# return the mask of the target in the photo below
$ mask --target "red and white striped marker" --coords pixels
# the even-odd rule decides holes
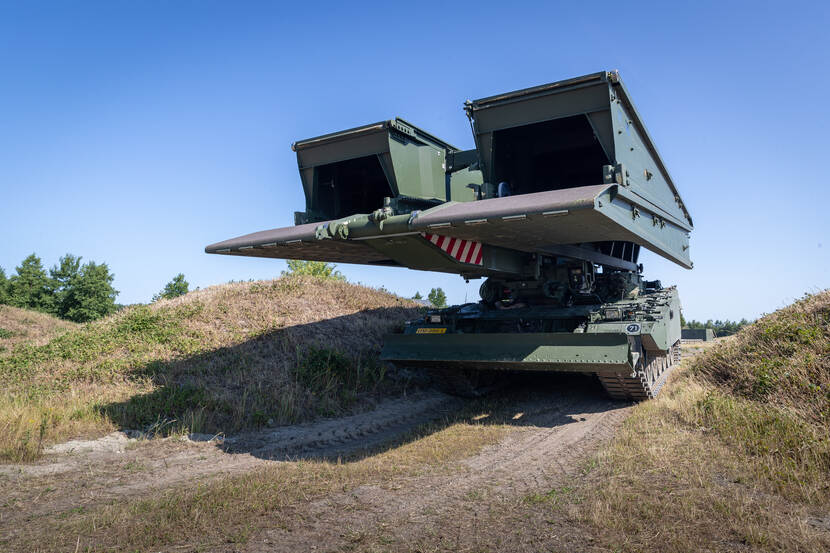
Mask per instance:
[[[421,233],[425,238],[455,259],[463,263],[481,265],[483,264],[482,257],[482,243],[478,242],[443,236],[433,234]]]

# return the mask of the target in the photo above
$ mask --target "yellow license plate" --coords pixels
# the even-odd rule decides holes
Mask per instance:
[[[447,329],[445,328],[438,328],[425,327],[416,329],[416,334],[445,334]]]

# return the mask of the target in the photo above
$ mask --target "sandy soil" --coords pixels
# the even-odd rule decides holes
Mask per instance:
[[[428,392],[384,402],[371,411],[353,416],[238,435],[230,438],[201,435],[150,440],[144,439],[133,432],[116,432],[96,440],[75,440],[47,448],[44,460],[26,465],[0,465],[0,494],[5,500],[0,506],[0,526],[14,531],[15,522],[36,516],[63,512],[69,509],[87,508],[116,499],[122,499],[184,483],[194,483],[217,475],[238,473],[271,463],[304,458],[333,458],[380,445],[412,430],[422,424],[446,415],[459,407],[462,401],[438,392]],[[25,504],[25,509],[14,508]]]
[[[609,439],[628,413],[630,405],[608,400],[595,380],[580,377],[550,382],[542,393],[508,393],[505,397],[516,428],[500,443],[462,461],[450,476],[445,473],[404,479],[391,490],[388,486],[370,485],[301,506],[296,524],[261,530],[243,548],[248,551],[354,550],[354,536],[380,536],[388,544],[416,543],[428,533],[440,532],[451,520],[456,532],[468,537],[477,535],[475,526],[496,505],[506,505],[530,493],[542,492],[567,484],[567,480],[603,442]],[[228,437],[196,436],[150,441],[118,432],[98,440],[69,442],[49,449],[46,459],[32,465],[0,465],[0,528],[12,535],[28,521],[134,497],[181,484],[189,485],[225,474],[241,473],[264,465],[303,458],[334,458],[377,447],[393,440],[434,419],[448,416],[462,408],[465,401],[434,391],[380,403],[375,410],[358,415]],[[239,546],[214,546],[217,551],[237,551]],[[581,550],[591,550],[589,542]],[[564,543],[573,543],[573,535]]]
[[[579,471],[590,453],[611,436],[629,411],[630,405],[609,401],[590,386],[582,386],[554,391],[544,400],[534,399],[514,404],[517,428],[501,442],[462,462],[463,471],[452,475],[431,475],[410,479],[391,490],[388,486],[367,485],[346,494],[327,498],[310,505],[301,525],[268,530],[250,542],[246,551],[301,551],[316,543],[318,551],[363,550],[351,543],[362,539],[377,540],[379,532],[387,550],[418,549],[415,545],[427,533],[435,539],[435,532],[453,530],[463,533],[465,539],[476,538],[475,533],[492,546],[493,537],[486,528],[475,529],[476,521],[484,525],[494,504],[508,504],[530,493],[543,492],[567,482],[568,475]],[[459,543],[448,545],[448,549],[463,549]],[[455,527],[441,529],[449,523]]]

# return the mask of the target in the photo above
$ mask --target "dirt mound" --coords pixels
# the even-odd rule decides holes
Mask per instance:
[[[65,321],[47,314],[5,305],[0,305],[0,355],[7,354],[12,351],[15,345],[22,343],[37,345],[43,345],[56,336],[74,328],[78,325],[69,321]]]
[[[0,456],[16,460],[34,457],[43,444],[81,436],[97,436],[119,428],[136,429],[163,434],[182,432],[229,433],[344,413],[372,403],[373,398],[401,387],[401,383],[391,378],[377,358],[383,335],[419,313],[414,303],[384,291],[342,282],[308,277],[285,277],[276,280],[225,284],[149,305],[131,307],[105,319],[77,327],[43,345],[20,347],[0,361],[0,427],[12,430],[0,438]]]
[[[709,383],[729,394],[778,406],[796,414],[805,421],[826,427],[830,420],[830,289],[803,298],[790,305],[762,318],[698,357],[693,365],[694,371]]]

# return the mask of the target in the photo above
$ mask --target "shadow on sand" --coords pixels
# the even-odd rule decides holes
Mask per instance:
[[[258,458],[273,460],[318,460],[334,462],[354,462],[395,449],[457,424],[499,425],[553,428],[583,421],[589,415],[624,408],[627,404],[608,399],[596,378],[591,375],[556,373],[512,373],[506,376],[507,384],[483,398],[473,399],[452,398],[434,390],[424,390],[408,397],[387,400],[374,410],[355,415],[230,437],[217,446],[229,453],[248,454]]]
[[[458,423],[558,426],[572,423],[579,413],[613,410],[622,405],[606,399],[600,385],[593,376],[550,373],[510,374],[505,386],[484,398],[469,401],[453,398],[431,389],[429,378],[422,372],[389,368],[377,360],[383,333],[418,315],[418,310],[403,308],[379,308],[310,323],[271,330],[231,346],[180,357],[169,361],[150,360],[130,373],[134,378],[151,380],[156,390],[102,406],[101,412],[126,432],[163,435],[187,431],[195,440],[225,437],[216,444],[227,452],[272,459],[317,459],[354,461],[389,450]],[[318,352],[311,364],[308,351]]]

